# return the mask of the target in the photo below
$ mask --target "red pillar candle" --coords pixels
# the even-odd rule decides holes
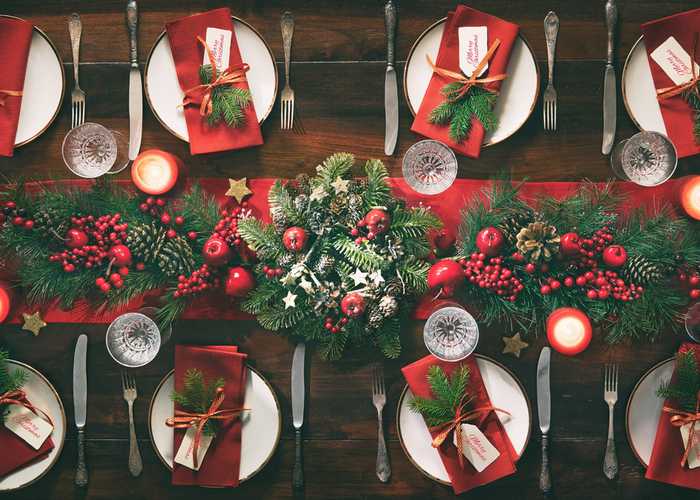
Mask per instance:
[[[554,349],[563,354],[572,356],[579,353],[586,349],[590,343],[592,336],[592,328],[589,317],[578,309],[565,307],[557,309],[551,313],[547,320],[547,336],[550,344]]]
[[[0,282],[0,322],[3,322],[7,317],[10,311],[11,303],[11,294],[9,286],[5,282]]]
[[[680,199],[681,205],[689,217],[700,220],[700,176],[693,176],[685,180],[681,188]]]
[[[176,156],[164,151],[155,149],[151,149],[142,152],[134,159],[131,170],[132,179],[134,183],[139,189],[145,193],[153,195],[161,195],[172,189],[177,181],[180,168],[182,165],[181,160]]]

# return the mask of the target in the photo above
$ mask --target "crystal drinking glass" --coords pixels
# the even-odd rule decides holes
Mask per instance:
[[[475,319],[462,307],[455,304],[446,304],[433,312],[428,319],[424,327],[423,336],[425,344],[429,351],[439,359],[450,362],[455,362],[463,359],[470,355],[475,349],[479,338],[479,330]]]
[[[623,180],[627,180],[639,185],[648,187],[662,184],[672,176],[677,166],[677,153],[674,145],[667,137],[660,133],[648,131],[642,131],[627,139],[619,142],[612,151],[610,159],[612,169],[616,176]]]
[[[433,140],[424,140],[414,144],[408,149],[403,158],[402,167],[403,176],[409,186],[418,193],[428,195],[435,195],[443,192],[452,185],[457,175],[458,165],[454,152],[441,142]]]
[[[161,346],[161,334],[155,322],[147,316],[139,312],[131,312],[120,315],[109,325],[106,336],[107,349],[112,358],[120,365],[131,368],[143,366],[147,364],[155,358]]]

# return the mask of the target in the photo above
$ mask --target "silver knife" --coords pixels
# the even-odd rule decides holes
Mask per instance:
[[[537,399],[539,426],[542,433],[542,460],[540,478],[540,488],[545,494],[549,494],[551,490],[551,484],[549,468],[548,449],[548,433],[550,428],[551,412],[550,373],[550,357],[551,351],[549,347],[544,347],[539,357],[537,368]]]
[[[86,486],[88,482],[88,473],[85,460],[84,443],[85,439],[84,430],[86,422],[87,388],[86,358],[87,346],[87,336],[83,334],[78,337],[74,355],[73,374],[73,396],[75,419],[77,430],[78,464],[76,469],[75,480],[76,485],[82,487]]]
[[[303,488],[304,482],[304,478],[302,462],[302,429],[304,418],[305,388],[305,344],[302,342],[296,346],[293,356],[291,379],[292,388],[291,389],[293,420],[293,426],[295,430],[295,462],[293,472],[293,485],[295,489],[299,489]]]
[[[126,20],[129,38],[129,56],[131,68],[129,79],[129,143],[128,156],[129,160],[134,160],[138,154],[140,149],[142,136],[143,103],[142,90],[142,81],[138,63],[137,42],[137,34],[138,14],[137,5],[135,0],[129,0],[126,9]]]
[[[393,154],[397,142],[398,132],[398,92],[396,71],[394,67],[395,61],[395,37],[397,21],[397,10],[393,0],[388,0],[385,5],[384,9],[387,44],[387,65],[385,77],[385,153],[388,157]]]
[[[615,0],[607,0],[605,7],[605,13],[608,37],[607,48],[607,60],[605,69],[604,84],[603,109],[603,130],[602,153],[606,155],[610,153],[614,142],[616,130],[616,79],[615,70],[613,65],[614,47],[614,31],[617,23],[618,13]]]

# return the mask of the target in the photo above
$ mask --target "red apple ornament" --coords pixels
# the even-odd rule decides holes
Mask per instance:
[[[434,290],[439,288],[443,297],[448,297],[452,296],[457,286],[461,284],[465,278],[462,266],[458,263],[449,259],[442,259],[431,266],[427,278],[429,288]]]
[[[132,262],[132,256],[130,250],[127,246],[119,244],[121,245],[116,245],[110,248],[109,252],[109,256],[113,264],[119,267],[129,266]]]
[[[344,314],[351,318],[356,318],[360,316],[364,313],[366,306],[365,298],[359,293],[355,292],[350,292],[341,300],[341,309]]]
[[[449,250],[455,243],[456,239],[455,235],[443,228],[437,232],[434,238],[434,243],[436,248],[440,250],[445,251]]]
[[[578,234],[573,232],[569,232],[561,236],[560,243],[560,249],[562,254],[570,257],[575,256],[580,254],[580,238]]]
[[[227,278],[225,284],[225,293],[230,296],[235,297],[244,297],[255,287],[255,280],[253,274],[248,270],[242,267],[238,266],[229,269]]]
[[[602,256],[604,262],[607,266],[616,268],[622,266],[626,263],[627,257],[627,253],[624,247],[620,245],[610,245],[603,251]]]
[[[308,240],[308,233],[304,228],[296,226],[292,226],[285,231],[282,238],[283,244],[288,251],[299,252],[304,249]]]
[[[376,235],[386,232],[390,228],[391,219],[388,213],[381,209],[376,208],[369,211],[366,215],[364,219],[367,226],[368,230]]]
[[[229,261],[231,254],[229,246],[221,237],[214,235],[209,238],[204,245],[202,251],[205,262],[212,266],[220,266],[225,264]]]
[[[67,231],[65,239],[66,245],[70,248],[80,248],[88,244],[89,240],[87,234],[83,231],[76,228],[72,228]]]
[[[484,253],[487,257],[493,257],[499,254],[503,246],[504,238],[502,231],[494,227],[490,226],[483,229],[477,234],[476,241],[476,245],[480,252]]]

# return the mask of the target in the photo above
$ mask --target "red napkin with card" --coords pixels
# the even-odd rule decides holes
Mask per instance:
[[[38,450],[36,450],[21,438],[12,432],[3,425],[0,425],[0,450],[3,450],[0,454],[0,478],[5,476],[21,468],[32,464],[47,457],[49,453],[54,447],[54,444],[50,436],[45,440]]]
[[[225,7],[187,17],[165,24],[175,64],[180,86],[184,92],[201,84],[199,70],[204,61],[204,48],[197,40],[197,36],[206,41],[207,28],[215,28],[231,31],[229,67],[233,68],[239,66],[243,63],[237,41],[230,10]],[[263,144],[262,134],[253,104],[251,101],[245,110],[245,125],[233,128],[221,123],[209,127],[206,117],[202,116],[198,105],[187,105],[184,110],[189,137],[191,155],[197,154],[240,149]],[[234,83],[237,87],[249,89],[247,81]]]
[[[14,148],[22,98],[21,93],[23,89],[28,56],[33,30],[32,24],[20,19],[0,17],[0,68],[3,68],[0,72],[0,156],[12,156]]]
[[[680,464],[685,448],[679,428],[671,425],[670,415],[662,412],[659,421],[651,456],[645,477],[657,481],[700,490],[700,468],[689,469],[687,465],[682,468]],[[700,364],[700,345],[689,343],[683,343],[678,352],[685,352],[693,349],[696,359]],[[665,401],[663,405],[674,407],[673,401]],[[675,372],[672,381],[676,377]]]
[[[695,50],[696,62],[700,60],[700,44],[695,48],[696,37],[700,31],[700,8],[642,24],[642,30],[652,76],[656,90],[675,86],[679,82],[674,82],[661,65],[652,57],[652,53],[661,47],[660,56],[670,68],[677,68],[673,72],[678,71],[678,75],[686,74],[687,79],[692,78],[690,60]],[[694,136],[694,124],[695,112],[680,94],[658,101],[668,136],[676,147],[679,158],[700,154],[700,140]],[[686,53],[679,53],[676,45],[666,42],[672,36]]]
[[[509,475],[516,471],[515,464],[519,457],[515,451],[499,418],[493,411],[476,423],[479,428],[500,453],[499,457],[479,474],[470,463],[465,460],[463,469],[460,465],[457,454],[457,450],[452,441],[452,437],[447,438],[438,451],[441,459],[450,478],[455,494],[459,494]],[[459,363],[444,362],[431,355],[429,355],[401,369],[410,388],[414,395],[425,398],[434,398],[427,377],[429,368],[434,365],[440,366],[449,378],[456,368],[465,364],[470,369],[470,381],[468,389],[474,397],[471,407],[476,408],[492,406],[474,355]],[[438,433],[431,432],[434,438]]]
[[[225,398],[219,409],[229,409],[242,408],[244,403],[246,380],[246,371],[245,362],[247,355],[239,352],[236,346],[203,346],[177,345],[175,349],[175,390],[179,392],[183,390],[185,374],[189,369],[197,369],[203,373],[205,383],[209,384],[222,377],[225,381],[224,391]],[[241,438],[242,422],[238,416],[232,419],[220,421],[219,428],[204,458],[197,458],[202,461],[199,470],[195,471],[174,462],[172,483],[176,485],[194,485],[214,487],[237,487],[239,482],[241,451]],[[174,433],[174,452],[177,453],[186,431],[182,429],[176,429]]]
[[[459,58],[459,38],[458,31],[460,27],[470,27],[487,26],[488,48],[498,38],[501,43],[488,64],[488,69],[482,77],[505,73],[513,45],[518,34],[520,26],[460,4],[454,11],[448,14],[435,65],[440,68],[460,73]],[[456,151],[473,158],[479,158],[485,132],[483,126],[474,116],[472,120],[472,126],[468,137],[458,144],[449,138],[449,125],[430,124],[428,120],[431,111],[446,99],[441,92],[444,86],[453,81],[434,72],[411,128],[412,131],[427,137],[443,142]],[[499,90],[501,82],[487,83],[489,90]],[[425,57],[425,54],[416,54],[416,57]]]

